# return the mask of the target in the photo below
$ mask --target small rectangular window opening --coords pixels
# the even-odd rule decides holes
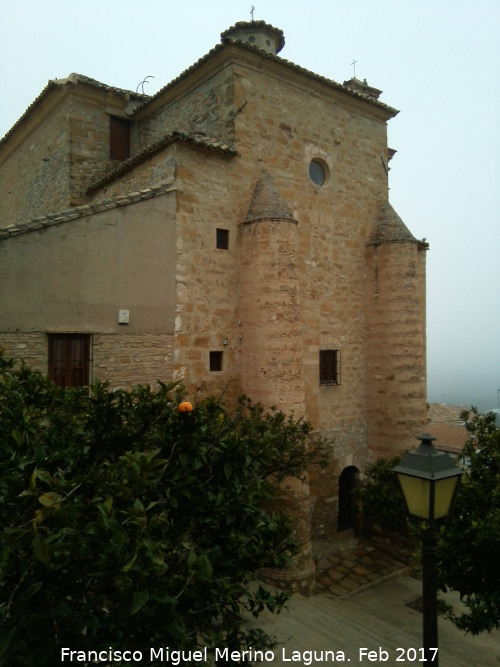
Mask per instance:
[[[209,356],[210,354],[210,372],[215,372],[222,371],[222,363],[223,351],[210,351]]]
[[[115,160],[124,161],[130,157],[130,124],[128,120],[110,116],[110,158]]]
[[[229,249],[229,230],[220,228],[216,228],[216,247],[219,249]]]
[[[340,350],[320,350],[319,369],[319,377],[320,385],[340,385],[341,383]]]

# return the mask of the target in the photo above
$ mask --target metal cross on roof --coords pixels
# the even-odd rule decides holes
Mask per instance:
[[[355,66],[357,62],[357,60],[353,59],[352,63],[351,64],[353,67],[353,78],[356,78]]]
[[[253,4],[251,7],[250,15],[251,13],[252,21],[254,20],[254,15],[255,7]]]

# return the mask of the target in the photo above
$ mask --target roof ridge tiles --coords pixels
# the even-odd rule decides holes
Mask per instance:
[[[62,211],[48,214],[34,218],[24,223],[12,223],[6,226],[0,228],[0,240],[43,229],[55,225],[65,223],[78,218],[82,218],[97,213],[166,194],[176,189],[173,183],[165,183],[160,185],[143,189],[125,194],[121,194],[111,198],[106,198],[66,209]]]
[[[161,138],[149,143],[136,153],[118,165],[107,170],[93,181],[87,189],[87,194],[91,193],[129,170],[170,143],[177,140],[192,143],[200,147],[230,155],[236,155],[237,151],[232,147],[214,137],[207,137],[203,135],[191,133],[184,131],[174,130],[166,133]]]
[[[368,94],[360,92],[326,77],[315,73],[280,56],[269,52],[257,46],[230,36],[225,36],[234,26],[221,34],[222,42],[213,47],[209,52],[200,58],[141,104],[134,110],[134,114],[145,109],[148,105],[174,86],[179,82],[229,44],[258,54],[272,61],[280,63],[312,79],[319,81],[336,89],[350,96],[364,101],[376,107],[383,109],[388,112],[393,116],[398,114],[399,110],[392,107]]]

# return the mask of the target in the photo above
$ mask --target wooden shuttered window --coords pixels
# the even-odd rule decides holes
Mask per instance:
[[[58,385],[64,387],[70,387],[85,386],[89,384],[90,346],[90,335],[86,334],[51,334],[48,339],[49,343],[49,377]]]
[[[340,350],[320,350],[319,367],[319,379],[320,385],[341,385],[341,355]]]

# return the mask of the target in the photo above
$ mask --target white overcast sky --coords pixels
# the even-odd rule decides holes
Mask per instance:
[[[390,201],[415,236],[429,241],[427,281],[428,401],[477,405],[483,410],[497,408],[500,380],[500,0],[253,0],[256,17],[284,30],[286,44],[279,56],[341,83],[353,75],[352,60],[356,60],[356,76],[384,91],[380,99],[401,111],[389,124],[389,145],[398,151],[390,166]],[[252,0],[2,0],[0,16],[0,137],[4,135],[51,79],[64,77],[75,71],[110,85],[135,90],[150,75],[143,91],[152,95],[220,42],[220,33],[238,21],[250,20]]]

